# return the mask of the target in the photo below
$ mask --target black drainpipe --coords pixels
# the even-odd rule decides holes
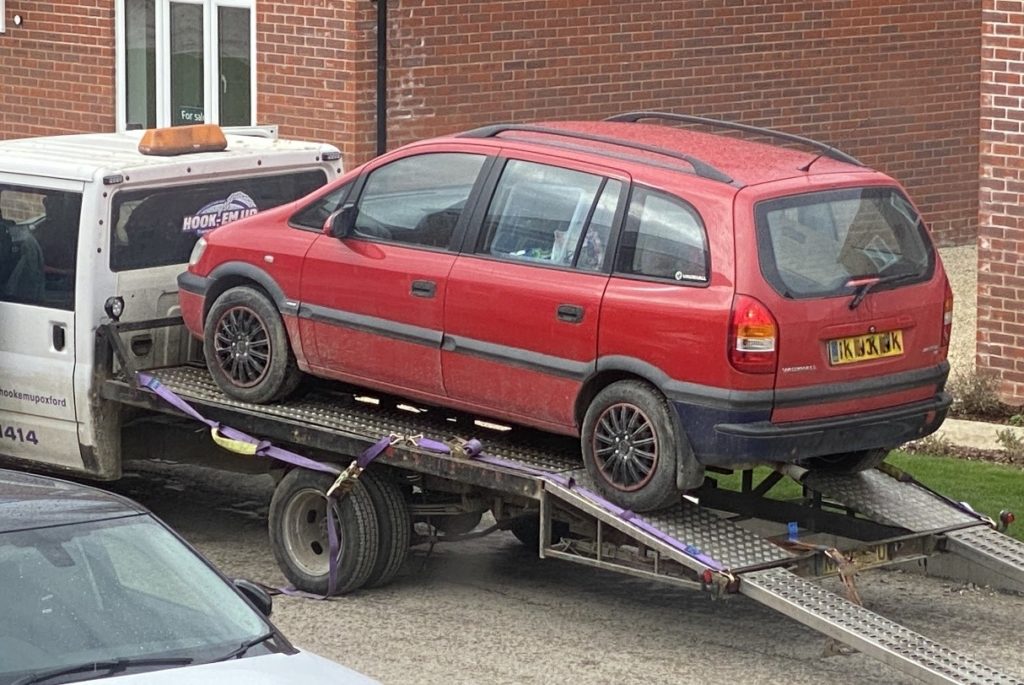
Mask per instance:
[[[387,81],[387,21],[388,15],[387,0],[376,0],[377,12],[376,107],[376,128],[377,156],[387,151],[387,96],[388,92]]]

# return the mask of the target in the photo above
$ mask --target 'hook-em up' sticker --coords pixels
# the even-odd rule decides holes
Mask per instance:
[[[201,235],[220,226],[255,214],[259,211],[254,201],[246,193],[239,191],[231,194],[228,198],[211,202],[199,209],[195,214],[187,215],[183,218],[182,232],[193,232]]]

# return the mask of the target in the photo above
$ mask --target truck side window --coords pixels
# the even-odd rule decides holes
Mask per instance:
[[[75,275],[82,197],[78,193],[47,190],[17,186],[0,186],[0,300],[70,310],[74,309]]]
[[[321,169],[295,173],[241,178],[182,186],[124,190],[113,197],[110,269],[116,272],[138,269],[185,264],[198,237],[218,227],[305,196],[326,183],[326,175]]]

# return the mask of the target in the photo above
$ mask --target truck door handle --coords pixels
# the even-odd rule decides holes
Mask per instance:
[[[435,296],[436,290],[436,283],[428,280],[414,280],[411,285],[411,294],[416,297],[431,298]]]
[[[53,323],[51,332],[52,336],[52,344],[55,351],[63,351],[66,344],[66,333],[64,324],[58,323]]]
[[[571,323],[581,323],[584,317],[584,308],[580,306],[568,304],[562,304],[558,306],[556,311],[558,320]]]

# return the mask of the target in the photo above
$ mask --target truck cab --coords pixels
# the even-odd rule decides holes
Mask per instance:
[[[0,461],[108,479],[120,476],[120,411],[101,402],[97,387],[105,363],[96,340],[100,324],[114,317],[126,323],[157,320],[179,315],[176,276],[184,270],[197,238],[218,226],[300,198],[338,176],[341,170],[340,151],[326,144],[278,139],[273,129],[257,129],[242,136],[207,126],[174,128],[176,142],[169,144],[149,132],[81,134],[0,141]],[[142,369],[180,358],[191,343],[179,327],[138,328],[124,341],[133,361]]]

